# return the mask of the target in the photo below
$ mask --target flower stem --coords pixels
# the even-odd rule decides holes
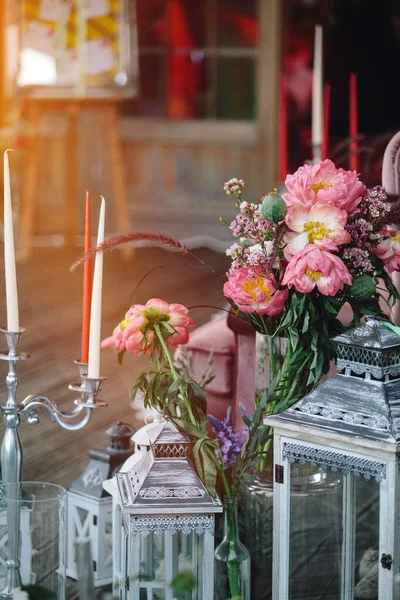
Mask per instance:
[[[171,355],[169,351],[166,343],[161,331],[158,323],[154,323],[154,329],[158,338],[163,349],[164,355],[167,361],[171,371],[171,374],[176,382],[179,378],[179,377],[174,365]],[[193,414],[189,399],[182,386],[179,384],[179,389],[188,412],[192,425],[197,427],[198,424]]]

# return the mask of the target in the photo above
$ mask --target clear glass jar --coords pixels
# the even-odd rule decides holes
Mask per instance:
[[[284,337],[266,335],[256,331],[256,355],[255,378],[255,383],[256,403],[260,400],[263,394],[269,387],[271,383],[277,375],[283,368],[288,349],[288,338]]]
[[[272,555],[273,515],[273,486],[272,473],[263,472],[255,475],[253,482],[244,481],[241,489],[239,507],[240,535],[249,551],[251,560],[251,598],[259,600],[271,600],[272,594]]]
[[[225,500],[224,513],[224,534],[223,539],[215,551],[215,573],[214,600],[250,600],[250,580],[251,576],[250,571],[250,555],[247,549],[242,543],[239,538],[239,529],[237,513],[237,503],[235,498],[230,498]]]
[[[15,551],[20,566],[18,574],[3,572],[0,576],[2,588],[9,582],[16,581],[18,586],[19,579],[23,585],[33,584],[43,588],[43,599],[46,593],[53,593],[57,600],[64,600],[66,592],[66,509],[67,493],[65,489],[55,484],[36,482],[0,484],[0,529],[1,537],[5,541],[0,550],[0,563],[8,565],[7,561]]]

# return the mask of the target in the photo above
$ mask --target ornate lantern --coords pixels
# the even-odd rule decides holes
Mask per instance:
[[[368,599],[391,600],[394,596],[394,575],[399,572],[400,562],[399,537],[400,523],[399,453],[400,445],[400,337],[383,323],[370,319],[364,324],[332,339],[337,353],[337,374],[282,414],[265,418],[265,423],[274,427],[274,450],[275,470],[274,493],[274,567],[273,600],[305,600]]]
[[[137,600],[141,598],[166,599],[174,599],[172,582],[184,572],[191,571],[196,588],[190,595],[198,600],[209,600],[213,598],[214,528],[215,513],[222,512],[222,506],[219,500],[210,496],[188,460],[190,441],[169,419],[145,428],[151,446],[128,471],[117,473],[115,497],[122,518],[121,547],[124,548],[120,589],[114,591],[122,600]]]
[[[77,579],[77,567],[75,559],[75,542],[77,537],[90,537],[92,544],[92,550],[94,581],[95,586],[102,586],[112,582],[113,557],[112,552],[112,499],[103,488],[103,482],[115,473],[132,453],[132,447],[130,439],[135,430],[130,426],[119,421],[115,425],[106,430],[106,435],[111,439],[107,448],[93,449],[89,453],[91,459],[83,474],[70,486],[68,493],[68,539],[67,562],[67,575],[72,578]]]

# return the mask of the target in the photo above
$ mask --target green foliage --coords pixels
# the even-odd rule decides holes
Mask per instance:
[[[194,576],[192,572],[188,570],[184,570],[176,575],[173,579],[171,583],[172,590],[174,595],[179,600],[179,595],[182,598],[185,593],[195,590],[196,586],[196,581]]]
[[[30,600],[58,600],[55,593],[44,588],[38,585],[34,585],[28,584],[30,585],[25,585],[21,586],[21,590],[27,592]]]

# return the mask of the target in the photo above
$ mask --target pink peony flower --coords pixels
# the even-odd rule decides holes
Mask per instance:
[[[243,267],[232,274],[224,285],[224,295],[232,300],[244,314],[249,314],[256,312],[259,314],[266,314],[270,316],[274,316],[281,313],[283,309],[285,301],[288,295],[288,290],[277,290],[277,285],[274,276],[271,274],[267,276],[262,268],[258,267]]]
[[[156,334],[154,327],[156,323],[168,325],[171,330],[170,335],[164,327],[160,327],[167,345],[175,346],[187,343],[189,338],[189,328],[195,326],[195,322],[188,314],[188,309],[180,304],[170,304],[160,299],[150,299],[145,305],[133,305],[126,314],[126,318],[114,331],[113,335],[102,342],[102,348],[112,347],[120,351],[126,350],[138,356],[142,354],[150,354],[152,343]]]
[[[125,337],[125,329],[129,322],[129,318],[127,313],[124,320],[119,323],[115,328],[113,332],[112,336],[104,339],[101,343],[101,348],[104,349],[111,348],[119,352],[126,350]]]
[[[292,175],[286,176],[285,185],[289,192],[282,195],[288,207],[300,205],[309,208],[318,202],[330,202],[339,208],[345,210],[348,215],[353,214],[357,207],[360,201],[365,188],[364,184],[359,180],[356,171],[346,171],[341,168],[337,169],[332,161],[326,159],[315,164],[302,166]]]
[[[294,286],[299,291],[304,294],[311,292],[316,286],[320,293],[327,296],[335,296],[339,290],[341,290],[345,284],[351,284],[352,280],[350,273],[344,264],[337,256],[326,251],[313,244],[309,244],[305,249],[298,253],[292,258],[287,267],[283,279],[282,284],[290,287]]]
[[[386,269],[390,273],[396,271],[400,271],[400,232],[392,231],[394,232],[386,231],[385,233],[390,235],[385,239],[379,243],[375,250],[376,255],[383,261]]]
[[[287,226],[295,233],[288,233],[287,238],[291,241],[285,249],[285,256],[290,259],[290,255],[295,255],[309,244],[314,244],[322,248],[329,250],[337,250],[339,245],[350,242],[351,238],[350,234],[344,228],[347,222],[348,215],[345,211],[338,208],[330,202],[328,203],[318,203],[314,205],[309,209],[303,206],[297,205],[290,208],[285,218]]]

